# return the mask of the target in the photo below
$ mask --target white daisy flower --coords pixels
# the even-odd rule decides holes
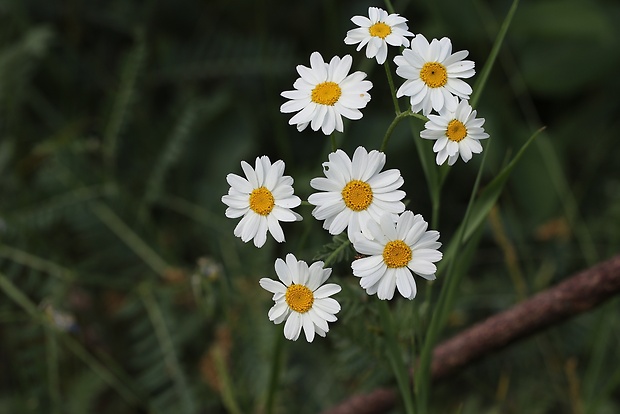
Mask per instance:
[[[231,173],[225,178],[231,187],[227,195],[222,197],[222,202],[228,206],[225,213],[228,218],[242,218],[234,230],[234,235],[241,238],[245,242],[253,239],[255,246],[261,248],[266,241],[268,229],[275,240],[281,243],[285,240],[284,233],[278,221],[291,222],[303,219],[302,217],[290,209],[300,205],[301,201],[299,197],[293,195],[293,177],[283,175],[285,165],[283,161],[279,160],[272,164],[267,156],[256,157],[255,170],[247,162],[242,161],[241,166],[245,174],[246,178]]]
[[[385,10],[374,7],[369,7],[368,12],[369,17],[359,16],[355,16],[350,20],[360,27],[355,29],[349,30],[344,40],[345,44],[350,45],[359,43],[356,51],[360,51],[366,45],[366,57],[371,58],[376,57],[377,63],[384,64],[388,53],[388,44],[392,46],[409,46],[409,40],[405,36],[414,36],[412,32],[408,32],[407,19],[397,14],[388,14]]]
[[[357,252],[370,256],[355,260],[352,264],[353,274],[361,278],[360,285],[369,295],[376,294],[380,300],[389,300],[393,298],[395,287],[406,298],[412,300],[416,295],[416,285],[411,271],[428,280],[434,280],[436,269],[434,263],[442,259],[442,253],[437,250],[442,244],[438,242],[439,232],[435,231],[427,231],[428,224],[419,214],[415,215],[410,211],[406,211],[400,215],[395,223],[391,216],[386,214],[381,217],[380,222],[370,222],[368,226],[372,239],[367,238],[360,234],[353,242],[354,247]]]
[[[358,71],[348,75],[352,62],[351,55],[346,55],[341,59],[337,56],[333,57],[329,63],[325,63],[320,53],[314,51],[310,58],[310,68],[301,65],[297,65],[297,71],[301,77],[297,79],[293,85],[295,90],[282,92],[281,96],[290,100],[279,107],[282,113],[298,112],[289,121],[290,125],[296,124],[298,131],[303,131],[309,124],[314,131],[321,129],[325,135],[329,135],[335,130],[343,132],[343,116],[354,121],[363,117],[359,109],[364,108],[370,100],[370,96],[368,92],[372,87],[372,83],[366,79],[366,73]]]
[[[390,213],[395,217],[404,210],[405,206],[401,201],[405,196],[405,191],[398,190],[404,182],[398,169],[393,169],[381,172],[386,162],[386,157],[384,153],[374,150],[369,153],[361,146],[356,149],[352,161],[343,150],[338,150],[330,154],[328,162],[323,163],[325,177],[313,178],[310,183],[311,187],[322,192],[311,194],[307,201],[316,206],[311,213],[318,220],[324,220],[323,227],[333,235],[339,234],[347,228],[349,239],[357,232],[368,234],[367,221],[378,220],[384,212]]]
[[[329,329],[327,322],[335,322],[338,318],[334,315],[339,312],[341,308],[338,302],[329,296],[340,292],[341,288],[337,283],[324,284],[331,274],[332,268],[323,269],[323,261],[314,262],[309,268],[305,261],[298,261],[293,254],[288,254],[285,261],[278,258],[275,263],[275,271],[280,281],[273,280],[268,278],[261,278],[258,284],[266,290],[273,293],[274,306],[268,311],[269,320],[279,324],[286,320],[284,331],[285,337],[290,340],[297,340],[303,327],[307,342],[312,342],[316,333],[324,338]]]
[[[450,99],[452,95],[468,100],[473,88],[459,78],[471,78],[475,73],[473,61],[463,59],[468,56],[468,51],[464,50],[452,54],[452,45],[450,39],[445,37],[440,40],[432,39],[430,45],[424,35],[418,34],[411,42],[411,48],[404,50],[402,55],[397,56],[393,59],[397,66],[396,73],[406,80],[397,91],[397,97],[409,96],[413,113],[422,112],[426,117],[433,109],[438,112],[451,103]]]
[[[488,138],[489,136],[484,130],[483,125],[486,119],[482,118],[476,118],[476,110],[472,110],[472,108],[466,100],[460,101],[454,96],[454,104],[450,106],[456,106],[456,110],[451,110],[444,108],[439,115],[428,115],[429,120],[425,125],[425,129],[419,133],[421,138],[436,140],[433,149],[437,154],[436,161],[437,165],[442,165],[447,159],[449,165],[453,165],[460,155],[464,162],[468,162],[472,157],[472,152],[477,154],[482,152],[482,147],[479,140]]]

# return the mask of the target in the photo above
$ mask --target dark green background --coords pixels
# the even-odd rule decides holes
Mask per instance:
[[[394,113],[383,69],[343,42],[352,15],[365,15],[369,5],[386,7],[380,3],[329,0],[308,2],[240,1],[7,1],[0,1],[0,272],[44,314],[75,318],[68,332],[53,332],[2,293],[0,298],[0,413],[174,412],[262,412],[272,355],[282,329],[266,320],[271,296],[257,286],[259,277],[274,277],[273,261],[289,252],[309,262],[330,239],[304,205],[298,209],[305,221],[284,226],[288,242],[280,246],[271,239],[261,251],[232,236],[235,221],[225,219],[221,196],[227,192],[226,173],[241,173],[239,162],[263,155],[284,160],[301,199],[310,195],[309,179],[319,175],[330,146],[328,138],[309,129],[300,134],[279,111],[281,91],[291,89],[297,64],[309,65],[310,52],[320,51],[325,59],[351,53],[355,70],[365,70],[374,86],[362,120],[348,123],[338,141],[350,154],[359,144],[376,150]],[[500,220],[486,226],[472,266],[463,281],[446,336],[615,253],[620,248],[619,88],[620,6],[617,1],[542,0],[522,1],[478,107],[493,142],[483,180],[487,184],[538,127],[547,127],[516,168],[494,214]],[[615,412],[620,409],[617,301],[486,359],[435,388],[433,412],[550,413]],[[326,339],[286,344],[276,412],[318,412],[356,392],[393,384],[377,335],[382,329],[370,299],[358,288],[346,261],[335,266],[334,275],[344,288],[339,297],[344,309]],[[409,20],[410,31],[431,37],[449,36],[455,50],[467,49],[480,72],[510,1],[395,1],[395,9]],[[430,200],[409,126],[398,126],[387,150],[388,167],[401,169],[410,208],[430,219]],[[445,244],[462,218],[481,156],[467,164],[458,161],[445,184],[439,227]],[[73,338],[118,376],[138,401],[128,404],[66,344]],[[403,333],[412,329],[409,301],[396,301]],[[161,260],[140,249],[147,244]]]

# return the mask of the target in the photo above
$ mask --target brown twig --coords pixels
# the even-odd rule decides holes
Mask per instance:
[[[509,309],[473,326],[440,344],[434,349],[431,375],[433,380],[438,380],[448,376],[476,360],[541,330],[598,306],[606,300],[620,292],[620,254],[591,268],[587,269]],[[368,393],[356,395],[327,410],[323,414],[368,414],[384,412],[394,406],[397,396],[393,389],[381,388]]]

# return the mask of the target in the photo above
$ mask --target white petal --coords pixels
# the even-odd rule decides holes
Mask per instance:
[[[270,233],[277,242],[280,243],[284,242],[285,240],[284,234],[282,229],[277,219],[273,215],[269,215],[267,218],[268,229]]]
[[[380,281],[377,292],[377,297],[382,300],[391,300],[393,297],[396,285],[395,275],[392,269],[388,269],[388,270]]]
[[[260,286],[264,288],[266,290],[273,293],[282,293],[286,292],[286,286],[279,282],[268,278],[261,278],[259,281]]]
[[[254,237],[254,245],[259,248],[260,248],[265,244],[267,237],[268,225],[266,217],[260,216],[258,222],[258,228],[255,236]]]
[[[301,317],[302,324],[306,339],[309,343],[313,341],[315,334],[314,324],[312,321],[311,317],[310,317],[306,314],[302,314]]]
[[[332,283],[328,284],[326,284],[320,287],[313,292],[315,299],[319,299],[328,297],[341,291],[341,287],[339,285]]]
[[[275,270],[278,277],[283,283],[286,286],[290,286],[293,282],[291,272],[287,264],[282,259],[278,258],[275,262]]]
[[[428,261],[424,260],[418,260],[414,257],[407,266],[410,269],[414,272],[418,274],[432,274],[436,272],[436,266],[432,263]]]
[[[302,325],[301,316],[302,315],[296,312],[292,312],[289,316],[285,324],[284,329],[284,334],[287,339],[292,340],[297,340],[301,331]]]
[[[331,314],[338,313],[341,309],[340,305],[335,299],[331,298],[323,298],[315,300],[313,307],[315,306],[320,309]]]
[[[289,310],[288,306],[285,301],[279,301],[274,304],[270,309],[268,313],[268,317],[270,321],[272,321],[276,323],[280,323],[279,322],[275,322],[283,316],[287,314]]]
[[[406,298],[411,298],[415,296],[415,292],[413,288],[415,288],[415,284],[412,285],[409,279],[413,279],[413,277],[409,271],[405,268],[396,269],[396,285],[401,295]]]

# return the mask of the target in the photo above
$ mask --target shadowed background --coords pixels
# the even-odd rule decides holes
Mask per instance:
[[[260,251],[232,236],[235,221],[226,219],[220,198],[229,189],[224,177],[231,172],[241,174],[240,161],[264,155],[284,160],[300,197],[306,199],[330,149],[329,138],[308,129],[300,134],[279,111],[281,91],[293,88],[298,63],[308,66],[310,53],[319,50],[325,59],[351,53],[354,70],[364,70],[374,85],[363,119],[347,123],[338,143],[350,154],[359,144],[376,150],[394,114],[383,69],[343,42],[353,15],[366,15],[368,6],[386,6],[364,1],[275,2],[271,1],[18,1],[0,0],[0,316],[0,412],[21,413],[260,412],[266,403],[272,355],[283,329],[267,321],[271,295],[258,287],[259,277],[274,277],[273,261],[289,252],[308,262],[331,240],[305,206],[298,208],[305,221],[283,225],[288,242],[280,246],[271,239]],[[544,0],[522,1],[477,109],[493,141],[482,183],[489,182],[537,128],[548,127],[521,160],[487,223],[450,320],[446,337],[620,251],[620,151],[615,143],[619,127],[620,5],[615,1]],[[618,300],[471,366],[435,388],[432,403],[435,412],[487,413],[612,413],[620,409]],[[318,412],[354,393],[393,383],[380,346],[381,322],[348,266],[353,253],[348,251],[334,270],[343,310],[326,339],[284,344],[279,360],[283,368],[275,412]],[[466,49],[481,70],[510,1],[395,1],[395,10],[409,20],[409,30],[430,37],[451,37],[454,51]],[[409,125],[400,123],[387,149],[387,167],[401,169],[409,208],[430,220],[430,201]],[[462,217],[481,157],[456,163],[445,185],[438,229],[447,243]],[[427,321],[429,309],[422,309],[416,322],[409,301],[395,300],[403,333]]]

